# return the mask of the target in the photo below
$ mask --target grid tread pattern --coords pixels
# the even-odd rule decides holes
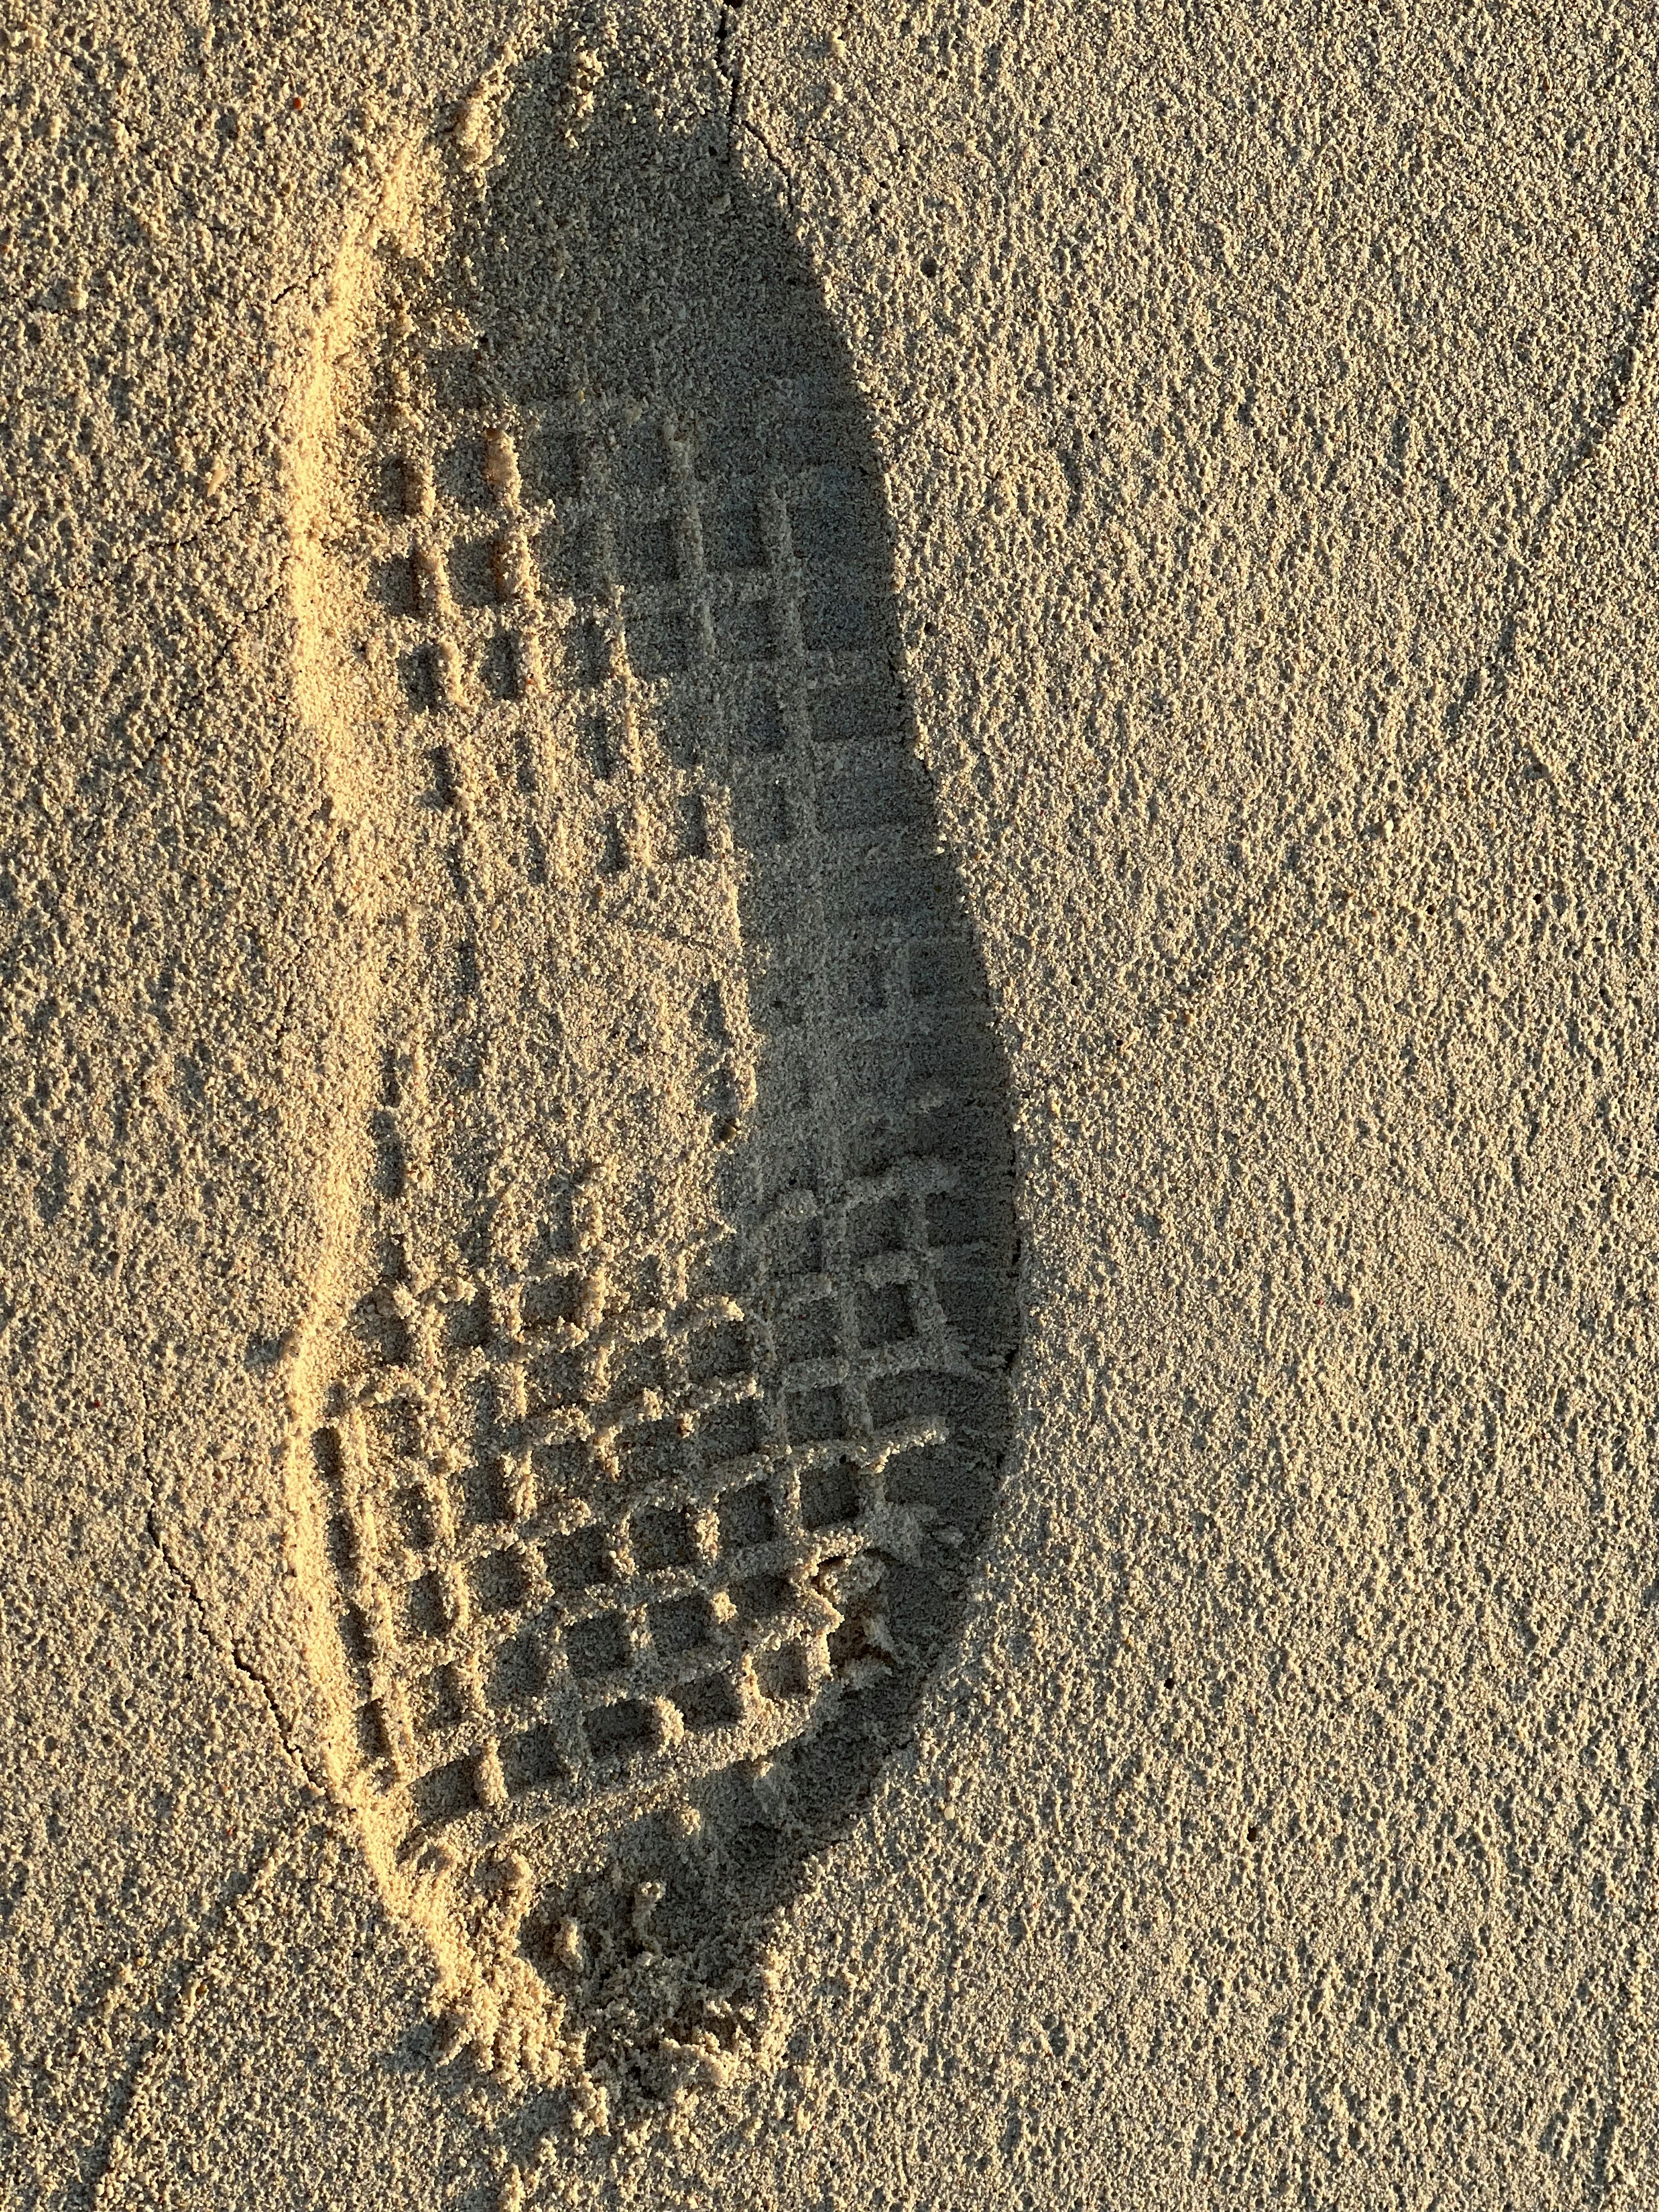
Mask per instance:
[[[663,1302],[617,1315],[587,1310],[597,1229],[535,1272],[505,1264],[422,1297],[384,1285],[401,1342],[387,1367],[340,1391],[316,1454],[332,1504],[358,1761],[382,1790],[407,1793],[407,1847],[583,1805],[659,1778],[692,1778],[806,1732],[828,1697],[885,1662],[881,1581],[903,1510],[889,1502],[885,1471],[896,1455],[944,1445],[947,1430],[907,1382],[972,1368],[946,1312],[950,1284],[977,1264],[971,1226],[947,1221],[957,1169],[903,1141],[904,1109],[936,1109],[954,1097],[953,1047],[981,1011],[931,871],[893,676],[872,615],[878,510],[862,476],[837,459],[836,407],[817,378],[775,379],[739,422],[699,422],[632,399],[461,405],[439,418],[393,400],[376,480],[368,597],[381,614],[398,705],[423,718],[500,714],[533,732],[543,701],[562,693],[587,733],[583,863],[614,882],[740,860],[769,1106],[752,1143],[733,1148],[733,1215],[747,1223],[729,1294],[698,1289],[698,1255],[647,1254]],[[709,1098],[717,1142],[736,1129],[735,1079],[717,1067]],[[489,1317],[462,1350],[453,1344],[456,1309]]]
[[[426,1433],[431,1409],[462,1400],[478,1379],[532,1370],[541,1343],[510,1321],[459,1360],[432,1349],[444,1326],[442,1301],[410,1302],[410,1329],[427,1347],[367,1382],[319,1440],[319,1458],[336,1492],[344,1638],[362,1694],[356,1729],[363,1757],[386,1786],[407,1785],[417,1824],[430,1827],[585,1802],[666,1770],[689,1778],[800,1733],[815,1693],[860,1663],[833,1657],[830,1636],[847,1618],[847,1594],[824,1580],[886,1534],[885,1467],[894,1455],[945,1440],[937,1419],[877,1420],[868,1403],[872,1382],[962,1364],[939,1304],[925,1219],[928,1195],[950,1185],[950,1171],[908,1163],[828,1201],[793,1191],[782,1216],[792,1229],[816,1223],[832,1255],[861,1219],[879,1213],[881,1249],[863,1261],[769,1283],[739,1325],[724,1300],[597,1328],[585,1350],[596,1366],[621,1349],[653,1353],[658,1387],[641,1395],[543,1406],[527,1391],[518,1419],[501,1408],[483,1461],[461,1467]],[[711,1413],[747,1410],[755,1448],[729,1457],[704,1439]],[[491,1302],[509,1316],[526,1290],[548,1284],[580,1291],[580,1261],[499,1288]],[[701,1376],[698,1350],[724,1331],[745,1340],[731,1373]],[[895,1297],[907,1316],[896,1341],[890,1328]],[[385,1439],[401,1430],[414,1448],[398,1455]]]
[[[400,681],[414,707],[465,708],[555,688],[592,691],[627,670],[636,682],[772,665],[828,677],[869,655],[876,635],[866,576],[859,563],[869,492],[858,471],[833,459],[834,434],[816,379],[777,380],[743,467],[706,428],[628,400],[482,405],[450,413],[434,438],[430,416],[393,401],[394,437],[376,469],[380,550],[370,590],[390,621]],[[808,575],[840,583],[830,595],[804,589]]]

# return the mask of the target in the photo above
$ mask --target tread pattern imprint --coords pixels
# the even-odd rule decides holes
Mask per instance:
[[[295,1375],[295,1557],[334,1773],[390,1900],[432,1944],[456,2034],[496,2074],[565,2087],[580,2126],[678,2099],[767,2044],[769,1928],[805,1863],[866,1796],[945,1638],[994,1497],[1014,1324],[1011,1143],[975,951],[939,843],[898,669],[885,511],[860,399],[809,271],[776,216],[688,142],[597,113],[572,132],[532,69],[503,97],[488,155],[462,133],[411,153],[341,260],[293,446],[298,678],[341,820],[364,953],[339,1029],[351,1064],[327,1186],[329,1254]]]

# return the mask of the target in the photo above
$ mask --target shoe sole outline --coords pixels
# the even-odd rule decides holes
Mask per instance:
[[[766,1927],[872,1786],[959,1615],[963,1570],[984,1540],[1006,1439],[1018,1260],[1006,1091],[975,945],[939,839],[900,665],[889,527],[865,407],[808,264],[768,201],[724,173],[725,210],[689,226],[682,198],[705,173],[693,141],[563,117],[551,64],[527,68],[489,164],[453,138],[413,149],[342,256],[297,433],[294,472],[300,690],[356,848],[374,964],[356,1011],[356,1092],[343,1103],[332,1239],[295,1376],[294,1545],[337,1792],[355,1808],[387,1897],[433,1945],[453,2014],[484,2063],[568,2086],[589,2114],[670,2094],[768,2039]],[[634,242],[596,275],[580,234],[600,207]]]

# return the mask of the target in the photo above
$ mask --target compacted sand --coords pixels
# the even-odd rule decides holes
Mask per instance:
[[[0,1626],[0,2176],[19,2207],[699,2208],[1644,2207],[1659,2194],[1653,2030],[1656,1188],[1654,646],[1659,495],[1659,70],[1644,12],[811,6],[248,10],[198,4],[10,15],[0,78],[5,1218]]]

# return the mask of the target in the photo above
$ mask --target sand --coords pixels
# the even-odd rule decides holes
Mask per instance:
[[[236,13],[14,15],[3,78],[5,984],[0,2055],[7,2201],[30,2206],[1643,2206],[1659,2191],[1651,2029],[1655,1156],[1651,685],[1659,428],[1652,44],[1643,14],[808,9]]]

